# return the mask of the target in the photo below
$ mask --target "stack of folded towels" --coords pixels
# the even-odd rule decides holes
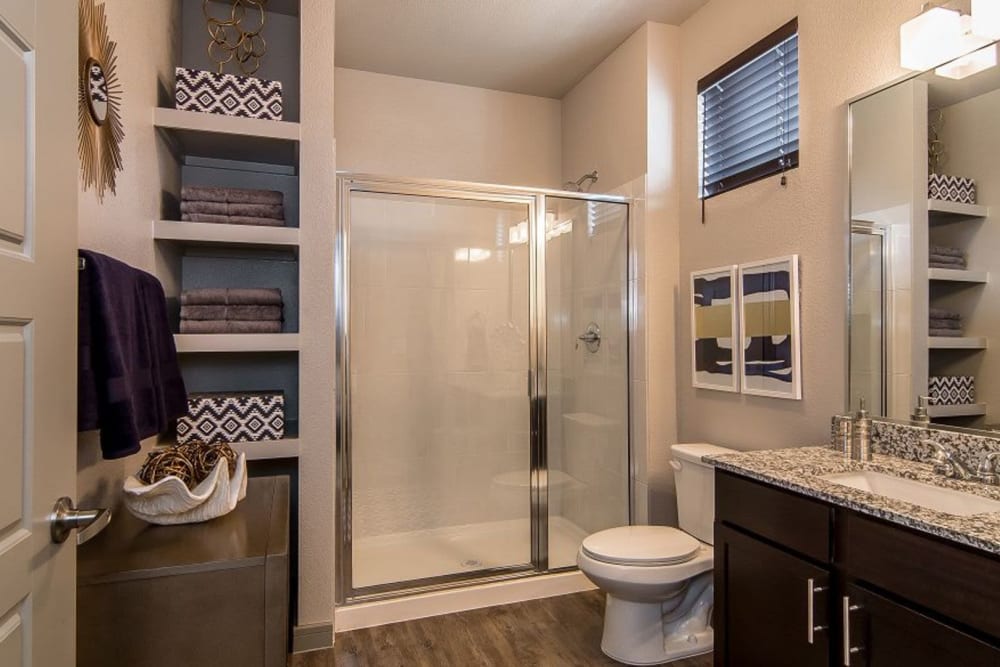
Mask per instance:
[[[929,309],[929,335],[937,337],[961,337],[963,333],[962,316],[958,313],[951,312],[943,309],[933,307]]]
[[[929,251],[929,267],[934,268],[963,270],[967,268],[967,260],[965,252],[959,248],[940,246],[930,246]]]
[[[278,191],[232,188],[195,186],[183,186],[181,190],[181,213],[182,221],[263,226],[285,226],[285,221],[282,193]]]
[[[220,333],[280,333],[282,329],[283,300],[280,289],[268,288],[202,288],[183,291],[181,295],[181,313],[180,332],[195,334]]]

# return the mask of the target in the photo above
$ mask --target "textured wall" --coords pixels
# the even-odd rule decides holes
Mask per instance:
[[[153,272],[155,261],[150,222],[160,216],[161,191],[179,189],[179,174],[167,149],[152,126],[152,108],[158,104],[158,85],[172,88],[175,55],[179,46],[179,4],[169,0],[138,2],[107,0],[106,5],[110,38],[118,42],[118,74],[123,90],[121,111],[125,134],[121,150],[125,169],[118,174],[117,195],[107,195],[101,204],[93,191],[81,192],[79,199],[79,245],[117,258],[144,270]],[[137,469],[145,455],[139,454],[124,460],[102,461],[95,432],[81,435],[78,451],[78,497],[80,506],[117,505],[123,476]]]
[[[557,187],[560,182],[560,102],[554,99],[336,68],[336,133],[338,144],[338,167],[342,170],[394,176],[447,179],[540,187]]]
[[[876,3],[865,0],[712,0],[681,26],[683,51],[681,190],[681,288],[678,348],[679,415],[681,440],[703,440],[741,449],[793,446],[827,439],[830,416],[845,406],[847,219],[847,100],[903,74],[898,65],[898,26],[920,10],[920,0],[888,0]],[[803,400],[796,402],[692,389],[690,375],[690,291],[685,281],[691,270],[799,252],[802,262]],[[769,178],[708,201],[704,226],[697,196],[697,159],[696,80],[795,16],[800,20],[800,167],[789,174],[787,188],[780,187],[776,178]]]

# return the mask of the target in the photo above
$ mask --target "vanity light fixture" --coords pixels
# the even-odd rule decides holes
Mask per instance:
[[[972,17],[956,9],[951,9],[944,6],[927,3],[920,14],[902,25],[900,29],[900,62],[902,67],[912,70],[924,71],[960,57],[991,42],[991,38],[979,35],[974,30]],[[992,0],[992,4],[998,4],[996,0]],[[988,14],[984,9],[983,16]]]
[[[962,79],[997,66],[997,52],[996,45],[991,45],[973,52],[935,69],[935,74],[942,77],[953,79]]]

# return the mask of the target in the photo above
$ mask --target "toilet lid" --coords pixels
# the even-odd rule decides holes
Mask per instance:
[[[696,555],[701,545],[696,539],[676,528],[660,526],[625,526],[597,532],[584,539],[582,546],[584,553],[594,559],[613,564],[655,566],[671,565],[688,561]]]

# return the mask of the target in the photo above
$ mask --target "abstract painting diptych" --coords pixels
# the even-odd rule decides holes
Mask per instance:
[[[798,255],[693,272],[691,277],[692,290],[693,386],[700,388],[795,400],[802,398],[799,304]]]

